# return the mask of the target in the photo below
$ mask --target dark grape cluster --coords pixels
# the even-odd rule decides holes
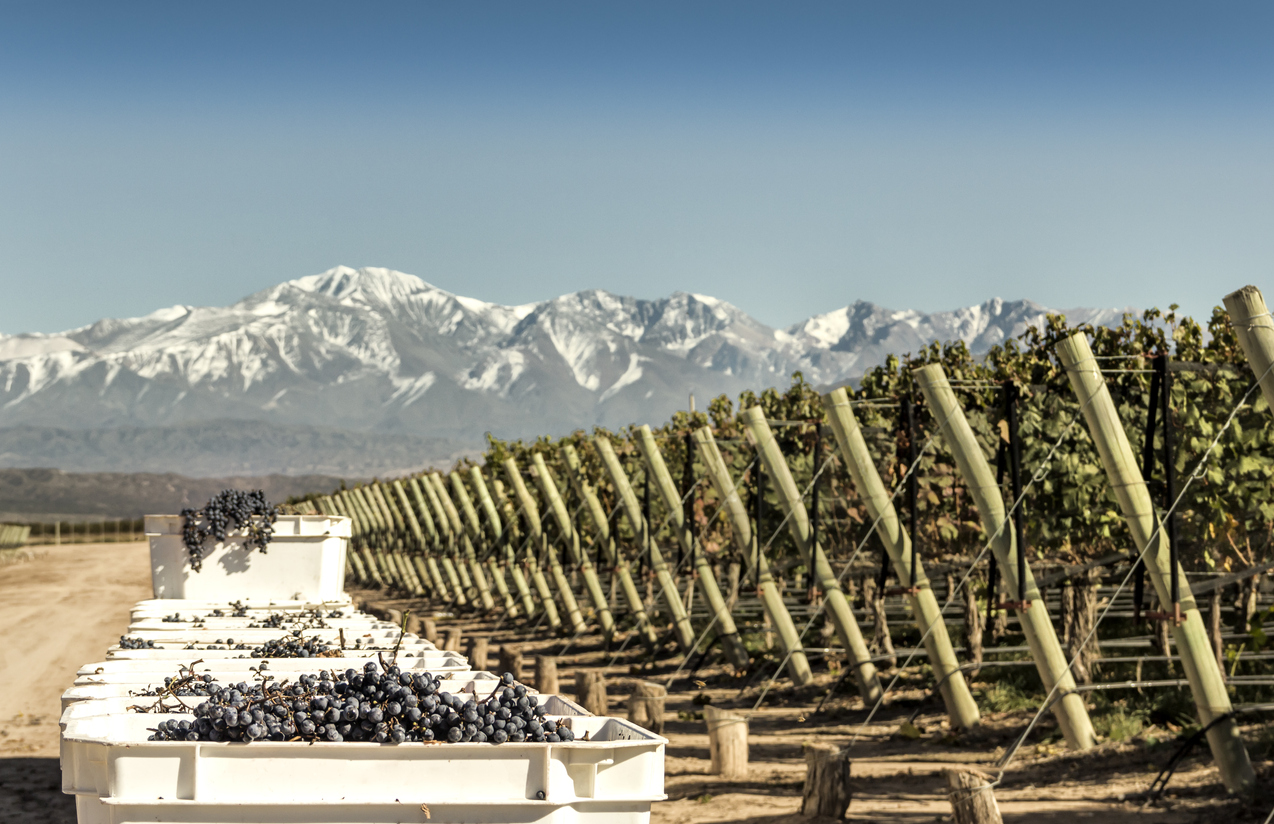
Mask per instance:
[[[179,613],[174,613],[174,614],[167,616],[160,617],[162,622],[171,623],[178,623],[183,622],[184,619],[181,617]]]
[[[244,546],[249,550],[256,549],[264,552],[273,535],[273,525],[277,519],[277,508],[266,500],[262,490],[248,491],[228,489],[220,492],[201,509],[185,508],[180,513],[183,518],[183,540],[189,554],[193,571],[201,571],[204,543],[210,536],[221,542],[234,530],[242,530],[245,534]]]
[[[247,617],[248,607],[239,600],[229,603],[231,610],[227,612],[219,608],[212,611],[209,617]]]
[[[149,649],[157,649],[155,642],[152,640],[146,640],[121,636],[119,643],[119,648],[128,650]]]
[[[506,673],[493,696],[481,702],[439,690],[440,680],[427,673],[404,672],[394,665],[383,670],[369,661],[362,670],[327,671],[299,676],[294,683],[242,683],[212,689],[209,700],[195,707],[193,720],[166,720],[154,728],[151,740],[221,741],[296,740],[311,742],[369,741],[378,743],[429,742],[557,742],[574,740],[573,731],[564,723],[547,718],[536,697]]]
[[[289,636],[269,640],[262,645],[252,649],[251,655],[242,657],[267,658],[306,658],[317,657],[336,649],[316,637],[301,638],[301,633],[298,629]],[[335,650],[338,655],[340,650]]]

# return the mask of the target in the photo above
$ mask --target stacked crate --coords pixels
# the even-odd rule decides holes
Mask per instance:
[[[304,673],[391,664],[407,672],[428,672],[442,679],[441,690],[483,701],[503,685],[496,674],[471,670],[466,659],[353,608],[347,597],[306,599],[302,577],[326,598],[332,591],[323,569],[300,570],[293,577],[280,576],[278,563],[250,582],[257,553],[234,559],[234,547],[221,548],[228,563],[206,564],[198,576],[199,599],[160,598],[135,605],[124,645],[111,646],[102,661],[85,665],[63,697],[62,736],[63,791],[75,794],[80,823],[122,824],[146,821],[190,824],[316,822],[573,822],[605,819],[606,824],[646,824],[652,802],[663,798],[664,740],[622,719],[595,717],[561,696],[536,696],[550,718],[567,722],[576,740],[550,743],[405,743],[273,741],[233,742],[149,740],[160,721],[195,719],[192,710],[203,698],[152,694],[180,673],[223,686],[262,679],[291,680]],[[263,658],[252,651],[268,641],[293,638],[297,630],[336,649],[323,657]],[[175,574],[170,532],[152,531],[152,558],[158,567],[155,589],[170,592],[189,589]],[[336,562],[317,544],[313,566],[343,571],[343,556]],[[286,568],[290,573],[306,555],[292,553]],[[241,600],[244,588],[253,593],[253,600]],[[331,523],[325,540],[342,525]],[[214,597],[218,578],[223,598]]]

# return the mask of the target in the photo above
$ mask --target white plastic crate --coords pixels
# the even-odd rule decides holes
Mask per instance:
[[[137,602],[131,610],[132,614],[144,616],[152,614],[158,616],[171,614],[175,611],[184,613],[189,612],[205,614],[217,609],[228,612],[234,609],[232,602],[238,603],[250,613],[301,611],[316,609],[328,611],[338,609],[347,613],[359,613],[348,593],[342,593],[339,597],[325,601],[320,601],[257,599],[235,597],[214,600],[202,599],[147,599]]]
[[[174,644],[191,643],[207,644],[233,637],[237,643],[263,643],[267,640],[278,638],[290,631],[265,628],[219,630],[193,629],[179,631],[141,630],[125,634],[130,637],[141,640],[150,640],[170,646]],[[348,644],[352,644],[355,639],[364,639],[364,643],[374,641],[378,643],[387,642],[391,648],[401,633],[395,629],[347,629],[344,634]],[[304,637],[316,637],[338,641],[341,633],[337,629],[303,630]],[[404,639],[412,636],[403,634]]]
[[[271,672],[312,672],[325,669],[361,669],[366,662],[380,663],[376,653],[365,653],[354,657],[308,658],[274,658],[266,659],[259,657],[206,659],[194,667],[197,672],[214,669],[242,671],[246,673],[252,668],[258,668],[263,661],[268,662],[267,670]],[[143,673],[161,676],[174,674],[180,664],[189,664],[200,656],[184,662],[161,659],[114,659],[82,665],[76,675]],[[405,661],[410,661],[413,669],[428,669],[431,665],[441,668],[467,664],[467,659],[459,653],[433,650],[416,650],[414,655],[403,655],[401,649],[396,663],[401,667]],[[392,654],[385,654],[386,662],[392,658]],[[200,652],[192,649],[187,654]]]
[[[176,673],[164,671],[122,671],[80,675],[73,681],[73,686],[86,686],[96,684],[108,684],[131,685],[136,689],[152,685],[163,686],[163,676]],[[224,682],[252,681],[252,674],[247,667],[259,665],[260,660],[245,659],[241,662],[225,661],[214,661],[199,665],[195,669],[198,675],[211,674],[215,681]],[[330,667],[315,666],[314,659],[273,659],[266,671],[278,680],[301,673],[310,672]],[[398,662],[413,671],[428,671],[436,674],[471,671],[468,662],[461,657],[440,665],[424,667],[422,659],[405,659]],[[342,669],[352,666],[357,669],[361,666],[357,660],[340,659],[343,665]],[[299,662],[299,667],[288,662]],[[232,665],[242,663],[243,667]]]
[[[149,685],[113,683],[72,686],[61,695],[61,708],[64,712],[68,707],[81,702],[116,699],[149,700],[154,701],[154,697],[133,696],[132,694]],[[460,672],[440,672],[435,674],[442,679],[441,690],[449,692],[470,692],[487,698],[500,680],[490,672],[469,670]],[[247,679],[236,673],[228,682],[224,680],[219,683],[239,682]]]
[[[607,800],[564,803],[544,801],[490,802],[480,799],[464,802],[432,802],[415,789],[402,792],[391,803],[271,801],[223,804],[181,800],[167,801],[134,801],[83,795],[76,796],[78,824],[268,824],[403,824],[408,821],[426,824],[649,824],[651,801],[644,799],[633,801]]]
[[[131,708],[139,706],[149,708],[155,704],[156,698],[131,696],[106,698],[75,702],[64,709],[60,718],[60,726],[63,731],[69,723],[87,718],[106,715],[131,713],[145,716],[152,713],[137,713]],[[477,681],[467,678],[453,681],[443,680],[442,691],[471,694],[478,700],[486,700],[498,686],[497,680]],[[590,714],[568,697],[557,695],[540,695],[529,689],[530,694],[536,694],[548,712],[556,716],[582,716]],[[180,700],[192,708],[207,699],[202,697],[187,697]],[[178,709],[165,714],[161,718],[178,717],[194,718],[193,714],[184,714]],[[177,699],[165,698],[163,706],[168,707],[178,704]],[[159,714],[152,714],[159,721]]]
[[[351,532],[350,518],[320,515],[280,515],[274,526],[274,534],[266,552],[245,550],[241,535],[233,534],[224,542],[209,542],[205,547],[201,572],[193,572],[182,538],[183,517],[176,515],[153,515],[145,517],[145,529],[150,542],[153,591],[156,599],[193,599],[226,602],[239,598],[264,601],[279,600],[319,602],[344,600],[345,553]]]
[[[187,648],[185,644],[177,644],[161,648],[133,649],[122,649],[115,645],[109,648],[106,656],[107,660],[160,660],[172,662],[174,666],[178,663],[188,663],[196,658],[201,658],[205,660],[236,659],[245,655],[252,655],[250,650],[225,649]],[[406,653],[417,657],[423,652],[437,651],[433,645],[423,640],[404,638],[399,648],[400,657]],[[378,651],[391,652],[394,647],[391,643],[385,646],[362,649],[345,649],[336,660],[352,658],[367,659]],[[321,661],[334,659],[331,658],[312,658],[304,660]]]
[[[251,743],[146,741],[157,722],[177,716],[128,713],[69,720],[64,734],[63,789],[67,792],[111,799],[116,805],[165,801],[223,805],[294,804],[293,822],[326,820],[307,817],[297,807],[337,804],[395,804],[408,797],[415,805],[477,805],[481,806],[566,805],[585,800],[649,803],[663,798],[663,763],[666,740],[621,719],[589,716],[568,717],[578,740],[567,743],[484,743],[383,745],[363,742],[321,743],[260,741]],[[240,818],[219,820],[257,821],[245,805]],[[200,821],[204,819],[160,818],[164,820]],[[492,821],[523,820],[520,816]]]
[[[324,629],[369,630],[374,629],[400,631],[394,624],[368,616],[358,617],[323,619],[327,627],[308,626],[315,622],[306,620],[287,621],[276,627],[252,627],[251,624],[261,624],[262,618],[211,618],[198,622],[189,621],[171,622],[156,618],[146,618],[131,621],[126,634],[145,631],[160,632],[185,632],[201,629],[221,631],[233,631],[237,629],[263,629],[272,630],[277,633],[299,629]]]

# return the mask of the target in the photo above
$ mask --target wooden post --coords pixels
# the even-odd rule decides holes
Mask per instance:
[[[1096,742],[1095,733],[1082,698],[1075,690],[1076,684],[1029,565],[1023,564],[1023,578],[1019,580],[1017,556],[1026,549],[1020,546],[993,471],[967,420],[941,365],[932,364],[916,369],[913,373],[933,416],[940,424],[940,431],[976,506],[985,533],[990,536],[991,548],[997,559],[1002,579],[1008,584],[1019,605],[1016,610],[1021,628],[1045,689],[1051,691],[1056,686],[1060,698],[1052,703],[1052,711],[1070,748],[1078,750],[1090,749]]]
[[[508,671],[518,683],[523,680],[523,661],[522,650],[520,646],[511,644],[501,646],[499,654],[499,663],[500,675]]]
[[[560,688],[556,658],[548,655],[535,655],[535,675],[536,689],[543,694],[555,694],[560,693]]]
[[[1067,374],[1132,536],[1161,603],[1172,604],[1169,577],[1170,552],[1167,539],[1113,401],[1084,333],[1078,333],[1059,343],[1056,350]],[[1247,793],[1254,787],[1255,775],[1232,713],[1231,700],[1195,600],[1187,584],[1180,587],[1179,605],[1183,621],[1173,627],[1177,651],[1186,672],[1202,725],[1211,727],[1206,736],[1226,788],[1232,793]],[[1182,583],[1188,579],[1178,564],[1177,575]]]
[[[527,553],[532,578],[546,611],[546,616],[552,630],[557,631],[562,625],[551,591],[536,558],[537,554],[547,555],[551,569],[556,579],[560,570],[555,553],[546,552],[546,542],[538,507],[527,489],[516,462],[508,457],[502,464],[511,487],[521,508],[523,516],[530,530],[531,538]],[[585,626],[573,594],[559,583],[557,595],[562,601],[575,633],[582,634]]]
[[[962,589],[962,595],[964,607],[963,614],[967,651],[967,656],[972,664],[979,667],[983,660],[983,614],[979,607],[976,597],[977,580],[971,575],[965,578]],[[969,680],[975,679],[980,672],[980,668],[976,668],[968,672]]]
[[[576,670],[575,675],[575,689],[577,702],[586,710],[596,716],[606,716],[608,712],[608,702],[604,674],[599,670]]]
[[[672,525],[683,552],[693,562],[686,567],[692,580],[688,583],[684,604],[685,611],[689,614],[693,605],[695,579],[715,619],[715,630],[726,658],[735,669],[740,671],[747,667],[750,657],[740,638],[733,618],[721,593],[706,553],[696,546],[692,525],[685,517],[682,494],[674,483],[649,425],[641,425],[634,433],[634,440],[642,453],[647,470],[652,476],[659,493],[670,513]],[[687,438],[686,448],[691,446]]]
[[[871,656],[856,620],[837,578],[820,545],[814,540],[805,503],[760,406],[744,410],[742,417],[750,440],[754,441],[768,478],[773,481],[791,535],[806,563],[811,566],[827,601],[826,608],[836,628],[838,637],[845,650],[861,696],[869,706],[877,702],[883,695],[876,668],[870,660]]]
[[[564,444],[560,453],[571,483],[577,494],[585,503],[592,519],[597,540],[600,544],[606,561],[612,568],[610,601],[614,601],[614,590],[618,582],[640,631],[648,644],[656,644],[658,637],[645,610],[640,594],[633,579],[628,561],[616,546],[605,511],[592,484],[588,480],[579,456],[573,445]]]
[[[446,631],[446,638],[443,649],[446,651],[462,652],[462,634],[460,628],[448,628]]]
[[[877,522],[876,533],[886,550],[898,580],[902,582],[914,582],[915,591],[906,595],[936,678],[942,679],[939,689],[950,722],[956,729],[967,729],[979,723],[979,711],[959,666],[937,599],[920,560],[913,552],[911,540],[881,479],[845,390],[839,388],[823,396],[822,403],[837,442],[839,452],[870,517]]]
[[[829,818],[833,820],[844,819],[852,798],[850,781],[851,765],[847,752],[834,745],[807,743],[804,747],[806,774],[802,797],[801,815],[805,817]]]
[[[470,639],[467,656],[469,660],[470,666],[474,671],[484,671],[488,669],[488,660],[489,638],[485,636],[475,636]]]
[[[439,638],[435,619],[431,617],[421,617],[421,635],[424,639],[437,646]]]
[[[454,499],[460,499],[463,505],[466,501],[471,510],[473,504],[469,500],[457,473],[451,472],[450,479],[452,488],[449,492],[441,474],[433,474],[429,476],[434,483],[441,502],[458,540],[458,547],[462,554],[484,609],[489,612],[495,610],[495,602],[484,572],[478,560],[472,537],[462,521]]]
[[[741,570],[741,564],[736,561],[731,561],[728,566],[728,584],[729,588],[726,602],[728,610],[733,611],[738,602]]]
[[[989,776],[972,770],[947,769],[942,772],[948,786],[948,796],[952,806],[954,824],[1002,824],[1003,820],[1000,814]]]
[[[887,670],[897,668],[897,661],[887,620],[884,595],[876,580],[870,576],[865,576],[862,587],[865,609],[873,618],[873,630],[871,650],[880,656],[890,656],[887,660],[881,662]]]
[[[766,555],[755,541],[749,517],[733,478],[722,457],[711,430],[705,426],[694,432],[693,437],[705,468],[705,472],[721,500],[731,524],[733,537],[742,556],[753,559],[764,612],[766,649],[773,647],[773,628],[777,628],[779,637],[788,660],[788,672],[794,684],[804,687],[812,682],[813,676],[807,657],[793,621],[770,570]]]
[[[664,728],[664,719],[667,690],[663,685],[648,681],[639,681],[628,700],[628,720],[661,736]]]
[[[745,716],[717,708],[707,704],[703,710],[709,738],[710,756],[710,773],[731,779],[741,779],[746,777],[748,772],[748,722]]]
[[[595,569],[587,553],[581,552],[579,532],[574,527],[569,511],[554,479],[541,453],[537,452],[532,455],[534,478],[558,525],[558,530],[575,566],[583,575],[586,589],[597,613],[599,624],[608,638],[614,634],[615,623]]]
[[[694,644],[695,636],[689,617],[686,613],[673,577],[642,513],[642,508],[625,471],[607,435],[594,437],[593,442],[616,489],[624,509],[625,514],[641,548],[640,552],[649,554],[650,564],[658,579],[665,603],[674,625],[674,635],[683,652],[688,653]]]

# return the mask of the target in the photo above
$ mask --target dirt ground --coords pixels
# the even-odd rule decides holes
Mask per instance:
[[[725,780],[709,774],[708,741],[701,713],[703,703],[749,711],[760,687],[708,665],[672,683],[665,714],[667,801],[654,805],[651,824],[795,824],[804,776],[803,743],[821,741],[851,748],[853,795],[848,821],[905,824],[952,821],[940,771],[959,765],[988,769],[1023,728],[1026,714],[987,714],[979,731],[952,737],[941,713],[916,690],[902,690],[868,727],[860,727],[866,712],[856,695],[836,693],[821,714],[811,712],[832,681],[826,674],[810,689],[774,689],[750,720],[750,772],[746,780]],[[82,664],[103,658],[105,649],[126,630],[130,606],[150,594],[148,558],[145,543],[39,548],[34,559],[0,567],[0,783],[0,824],[74,823],[74,801],[61,793],[57,758],[59,697]],[[1244,804],[1226,797],[1205,750],[1187,759],[1164,798],[1146,805],[1144,793],[1175,747],[1150,747],[1143,741],[1102,745],[1094,752],[1075,757],[1055,745],[1034,743],[1049,738],[1046,723],[994,789],[1005,821],[1038,824],[1186,824],[1190,822],[1262,822],[1274,803],[1274,766],[1258,764],[1261,786],[1256,801]],[[606,668],[611,714],[626,714],[626,698],[637,679],[667,681],[680,661],[676,656],[646,663],[644,651],[630,647],[616,657],[596,635],[569,641],[503,623],[437,615],[439,628],[459,627],[465,637],[489,636],[492,652],[489,668],[496,668],[495,650],[504,643],[522,644],[527,681],[533,680],[533,655],[557,655],[563,691],[571,692],[575,667]],[[429,614],[428,604],[384,600],[376,593],[354,593],[374,607],[414,608],[418,614]],[[917,738],[901,737],[899,725],[918,706]]]

